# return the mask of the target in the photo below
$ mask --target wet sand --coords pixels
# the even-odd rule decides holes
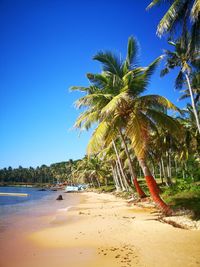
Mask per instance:
[[[179,267],[200,266],[200,231],[179,229],[167,224],[157,221],[158,215],[155,210],[146,209],[134,206],[128,206],[126,201],[108,194],[83,193],[74,195],[80,202],[68,210],[64,206],[62,201],[62,208],[53,213],[47,214],[44,216],[13,218],[13,226],[0,233],[0,267],[84,267],[104,266],[115,267],[127,267],[131,266],[148,267]]]

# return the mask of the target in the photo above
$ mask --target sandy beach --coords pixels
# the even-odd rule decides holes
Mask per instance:
[[[54,213],[45,214],[45,216],[13,218],[14,224],[0,234],[0,267],[68,267],[91,267],[96,266],[127,267],[132,266],[161,267],[200,266],[200,231],[196,230],[183,230],[157,220],[158,216],[157,212],[153,209],[146,209],[135,206],[128,205],[126,201],[109,194],[100,194],[89,192],[74,195],[80,203],[70,208],[63,208],[59,209]],[[64,202],[65,198],[62,203],[62,208]]]

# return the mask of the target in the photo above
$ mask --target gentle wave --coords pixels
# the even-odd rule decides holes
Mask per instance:
[[[71,208],[73,208],[73,206],[67,206],[69,207],[59,209],[56,211],[61,211],[62,212],[67,211]]]

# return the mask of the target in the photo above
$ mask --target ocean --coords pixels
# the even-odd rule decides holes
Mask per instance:
[[[50,191],[51,190],[45,191],[41,191],[40,192],[38,188],[24,187],[0,187],[0,192],[3,193],[25,193],[29,195],[27,197],[11,196],[0,196],[0,216],[2,216],[12,214],[16,214],[20,213],[37,205],[37,204],[46,202],[52,198],[58,192]]]
[[[52,191],[48,190],[44,191],[39,191],[39,188],[19,187],[0,187],[0,193],[25,193],[29,195],[27,197],[5,196],[0,196],[0,232],[4,231],[7,228],[13,225],[15,218],[20,218],[26,217],[30,218],[34,216],[35,217],[39,217],[48,215],[52,213],[53,214],[58,211],[66,211],[80,200],[73,194],[64,193],[63,191]],[[63,197],[64,201],[57,201],[56,199],[60,193]]]

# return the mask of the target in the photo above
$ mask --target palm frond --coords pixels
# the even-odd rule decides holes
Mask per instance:
[[[172,110],[179,112],[181,112],[179,108],[177,107],[170,101],[166,98],[162,96],[158,95],[144,95],[146,96],[142,96],[138,98],[137,99],[137,105],[139,109],[145,109],[146,106],[147,110],[149,107],[152,108],[156,107],[155,108],[159,107]]]
[[[199,19],[195,21],[192,26],[191,31],[191,41],[190,50],[195,52],[199,54],[200,48],[200,19]]]
[[[179,13],[181,12],[183,5],[184,7],[185,1],[181,0],[174,0],[174,1],[164,16],[159,23],[157,28],[157,32],[158,36],[162,36],[164,32],[166,32],[170,30],[178,17],[179,17]]]
[[[87,155],[90,156],[90,155],[98,153],[103,147],[104,145],[104,138],[107,133],[107,130],[108,132],[110,128],[108,124],[104,121],[102,121],[95,130],[91,137],[87,147]]]
[[[72,86],[71,88],[70,86],[70,91],[76,91],[87,92],[89,88],[90,87],[76,86]]]
[[[129,71],[124,75],[122,79],[125,85],[129,85],[133,79],[142,74],[143,74],[143,73],[145,69],[146,68],[140,67],[138,67],[134,69]]]
[[[183,130],[180,123],[175,119],[167,115],[162,112],[153,109],[149,109],[146,111],[146,115],[150,117],[152,121],[154,121],[155,124],[164,129],[170,131],[170,134],[176,138],[182,138],[183,136]]]
[[[175,88],[177,89],[181,89],[182,88],[185,81],[185,76],[184,76],[182,71],[181,70],[176,78],[175,83]]]
[[[122,92],[117,95],[102,109],[101,113],[104,117],[114,113],[120,106],[125,105],[126,105],[129,100],[129,97],[127,93],[126,92]]]
[[[195,1],[192,8],[191,13],[192,14],[190,14],[193,21],[196,21],[198,18],[200,14],[200,1],[199,0],[195,0]]]
[[[106,52],[99,51],[93,58],[93,59],[98,61],[102,63],[103,65],[103,69],[104,71],[112,73],[118,75],[120,77],[122,76],[121,63],[118,57],[111,52],[110,51]]]
[[[145,123],[141,113],[132,113],[132,115],[130,117],[129,123],[128,123],[125,134],[131,139],[132,145],[136,156],[143,157],[145,156],[147,149],[148,135],[149,137],[148,129],[148,125],[145,120]]]
[[[128,43],[127,51],[126,62],[127,62],[129,67],[133,65],[133,63],[136,59],[136,58],[138,51],[138,46],[137,42],[135,38],[131,36],[130,38],[129,36]]]
[[[161,56],[160,56],[157,58],[150,64],[149,65],[146,69],[144,73],[144,76],[147,82],[149,82],[149,80],[155,71],[158,66],[160,62],[163,58],[162,54]]]
[[[78,108],[78,109],[84,106],[89,106],[94,105],[100,101],[106,101],[108,102],[111,98],[112,100],[112,95],[110,94],[97,93],[95,94],[90,94],[78,99],[75,103],[76,108]]]
[[[148,10],[157,5],[161,4],[163,1],[164,0],[154,0],[147,6],[146,10]]]
[[[101,74],[97,74],[87,73],[87,77],[92,84],[97,87],[102,88],[107,85],[107,80],[105,76],[106,75]]]
[[[75,123],[73,127],[75,128],[79,128],[81,131],[84,130],[88,130],[91,126],[92,124],[97,122],[99,119],[99,112],[97,111],[93,111],[92,113],[89,109],[89,111],[86,111],[79,116]]]
[[[143,68],[143,73],[139,72],[141,71],[141,68],[138,68],[138,75],[137,75],[131,80],[131,84],[130,82],[129,85],[130,94],[133,94],[134,97],[136,94],[136,92],[138,92],[137,95],[140,94],[146,90],[148,85],[149,85],[150,79],[154,72],[155,72],[156,68],[160,62],[160,61],[162,58],[162,56],[161,56],[157,58],[148,66],[149,67]]]
[[[170,72],[170,69],[167,67],[165,67],[162,71],[161,69],[160,76],[161,77],[163,77]]]
[[[190,97],[189,89],[186,93],[186,90],[184,95],[183,93],[183,95],[179,97],[179,100],[183,100]]]

